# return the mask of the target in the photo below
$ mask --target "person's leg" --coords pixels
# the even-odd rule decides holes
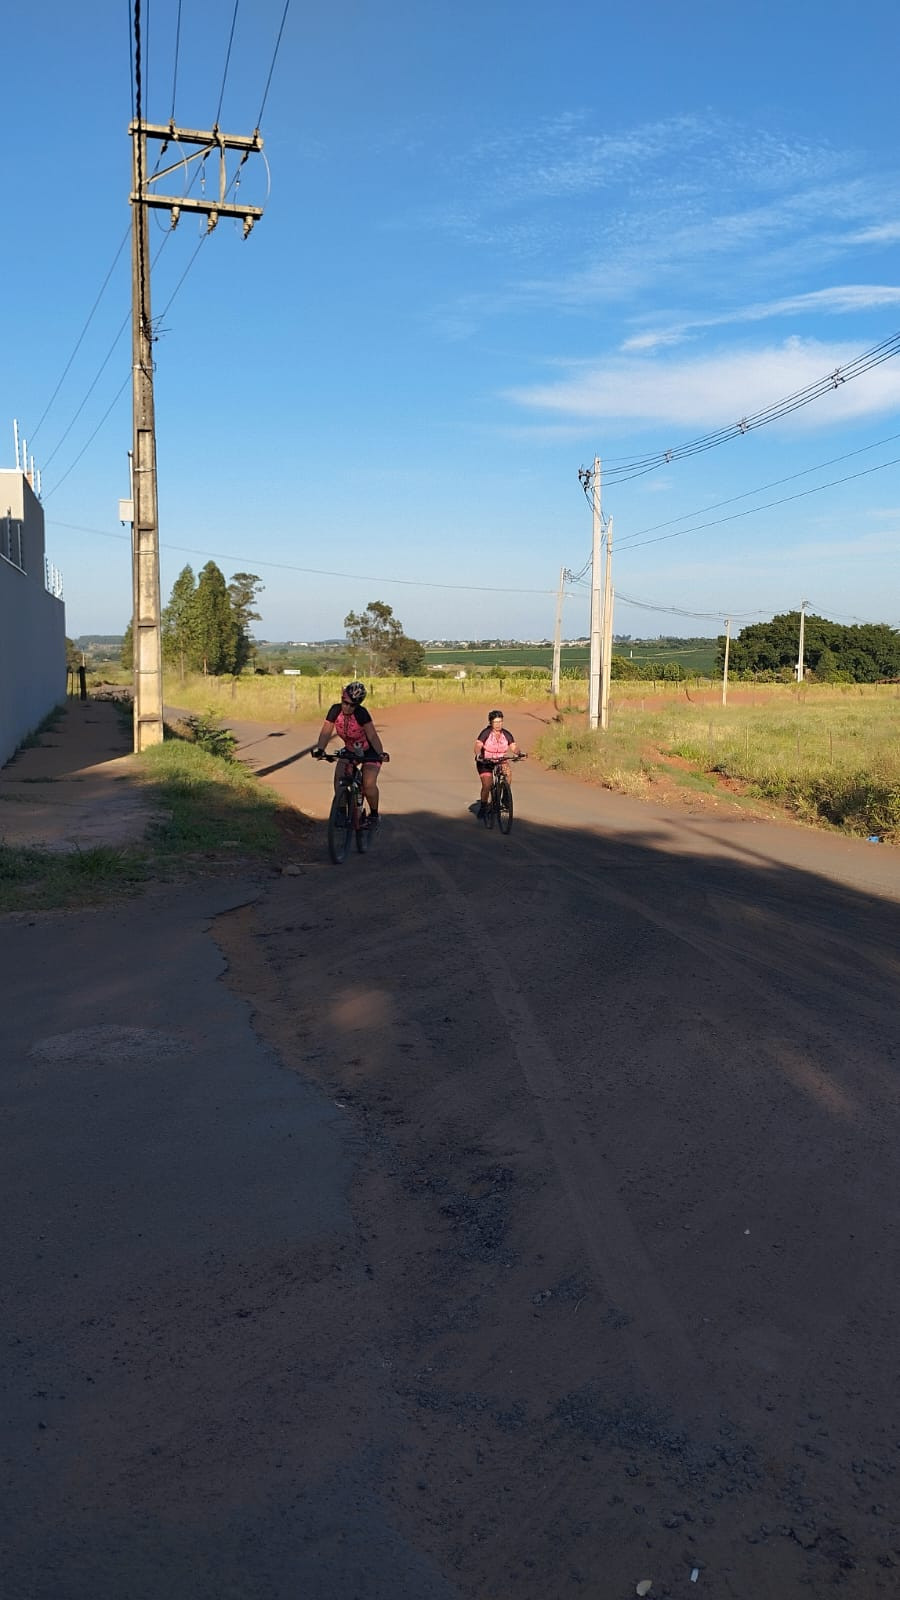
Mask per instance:
[[[492,773],[490,769],[480,771],[481,792],[480,801],[479,816],[483,816],[490,803],[492,782]]]
[[[376,762],[364,762],[362,771],[364,795],[369,809],[370,817],[378,818],[380,801],[378,785],[378,776],[380,764]]]

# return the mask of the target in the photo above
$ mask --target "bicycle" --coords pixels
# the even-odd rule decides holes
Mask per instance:
[[[357,852],[362,853],[368,852],[374,832],[370,825],[362,783],[362,759],[346,748],[332,754],[324,752],[320,758],[332,763],[343,760],[350,768],[340,778],[336,788],[328,819],[328,848],[332,863],[342,864],[349,848],[351,836],[355,837]]]
[[[501,834],[509,835],[513,822],[514,810],[511,783],[503,769],[505,764],[526,759],[526,752],[521,752],[517,755],[504,757],[493,762],[492,783],[490,797],[486,807],[483,820],[486,828],[492,828],[495,818]]]

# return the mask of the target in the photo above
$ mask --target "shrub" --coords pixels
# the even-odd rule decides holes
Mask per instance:
[[[191,715],[184,719],[183,724],[190,740],[211,755],[226,760],[231,760],[238,740],[231,730],[224,728],[211,709],[204,713]]]

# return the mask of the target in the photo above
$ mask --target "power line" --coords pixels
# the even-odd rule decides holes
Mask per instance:
[[[171,110],[170,122],[174,123],[175,119],[176,93],[180,40],[182,5],[182,0],[178,0],[173,75]]]
[[[218,128],[222,107],[236,23],[240,0],[235,0],[230,32],[217,111],[214,121],[214,126]]]
[[[682,445],[649,455],[622,460],[620,464],[604,462],[604,476],[607,481],[625,482],[687,457],[712,449],[732,439],[756,430],[799,409],[897,355],[900,351],[900,331],[862,353],[842,367],[838,367],[811,384],[758,411]]]
[[[29,436],[33,443],[57,396],[85,336],[129,236],[130,226],[125,232],[88,316],[83,326],[69,358],[36,426]]]
[[[900,432],[802,470],[707,506],[702,507],[635,532],[631,537],[636,538],[659,529],[669,527],[676,523],[723,507],[809,475],[900,439]]]
[[[256,129],[260,127],[270,87],[286,21],[291,0],[285,0],[284,8],[266,83],[259,112],[256,121]]]
[[[107,409],[70,465],[44,497],[45,500],[56,491],[71,473],[82,458],[112,412],[116,404],[127,387],[131,380],[131,373],[128,373]]]
[[[634,549],[673,539],[723,525],[821,492],[827,489],[848,483],[900,464],[900,457],[889,461],[791,495],[781,497],[773,501],[705,523],[650,539],[642,539],[635,535],[630,540],[627,536],[619,541],[619,549]]]
[[[293,564],[263,560],[257,555],[249,556],[166,543],[160,546],[167,550],[221,560],[230,564],[261,565],[278,570],[354,581],[466,592],[496,593],[496,585],[458,584],[334,571],[327,569],[317,569]],[[60,521],[54,521],[49,525],[116,540],[125,540],[129,536]],[[555,595],[555,588],[514,588],[504,587],[504,594]]]

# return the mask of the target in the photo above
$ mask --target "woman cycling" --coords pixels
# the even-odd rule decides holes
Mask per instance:
[[[519,748],[512,734],[503,727],[504,718],[502,710],[495,709],[489,713],[488,724],[476,737],[474,747],[476,767],[481,779],[481,792],[478,817],[483,819],[489,807],[494,768],[497,763],[501,764],[505,776],[509,779],[509,767],[505,757],[519,755]]]
[[[317,741],[311,752],[313,758],[322,759],[325,745],[337,734],[345,748],[358,756],[362,764],[362,778],[364,795],[369,809],[369,828],[377,827],[379,819],[379,792],[377,779],[381,763],[389,759],[369,713],[362,705],[367,693],[365,684],[354,680],[343,688],[340,703],[335,703],[326,713]],[[343,777],[353,771],[348,762],[340,761],[335,764],[335,790]]]

